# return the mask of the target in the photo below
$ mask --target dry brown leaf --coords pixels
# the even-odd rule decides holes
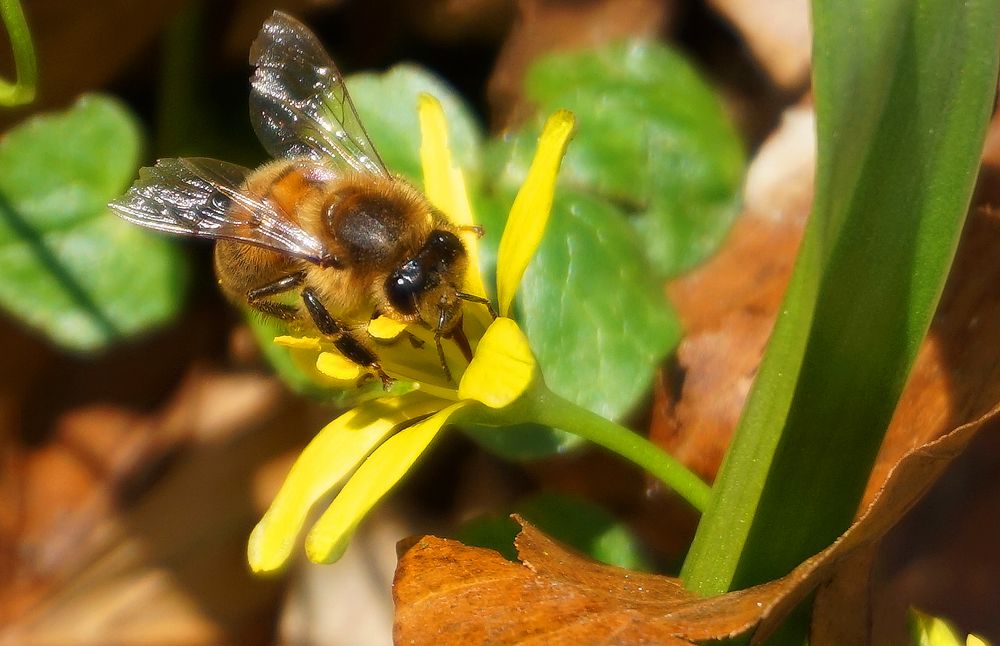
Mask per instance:
[[[509,30],[515,11],[514,0],[426,0],[418,3],[404,3],[403,8],[408,11],[407,18],[420,33],[436,42],[454,43],[463,42],[494,42],[500,40]]]
[[[55,428],[40,446],[19,448],[18,489],[0,489],[0,507],[16,510],[0,542],[9,547],[0,594],[0,644],[43,643],[219,643],[264,634],[280,585],[253,579],[245,563],[245,538],[261,510],[251,500],[253,472],[273,455],[300,446],[315,421],[302,419],[302,409],[286,409],[281,387],[273,379],[252,373],[235,374],[194,366],[174,397],[159,411],[147,414],[109,403],[75,406],[55,417]]]
[[[411,518],[413,505],[407,500],[393,500],[376,508],[361,526],[342,558],[333,567],[301,560],[294,565],[289,577],[289,586],[283,601],[277,643],[323,646],[382,645],[391,643],[393,611],[391,585],[396,564],[395,546],[400,537],[426,526],[426,522],[417,522]]]
[[[800,86],[808,81],[811,56],[811,36],[809,6],[808,0],[773,0],[763,3],[753,0],[710,0],[709,4],[724,17],[733,24],[762,66],[779,86],[790,89]]]
[[[909,606],[914,606],[950,620],[964,632],[980,634],[995,644],[1000,643],[1000,586],[1000,561],[997,557],[997,547],[1000,543],[1000,525],[997,512],[1000,507],[1000,481],[996,476],[1000,469],[1000,432],[984,432],[979,435],[930,493],[886,538],[880,550],[880,564],[873,574],[872,594],[875,608],[872,643],[887,643],[879,633],[881,616],[885,615],[896,628],[900,626]]]
[[[827,644],[872,644],[871,635],[874,607],[872,596],[870,576],[880,544],[874,543],[855,552],[837,567],[835,576],[819,588],[814,605],[810,639],[810,643],[816,646]]]
[[[735,636],[754,629],[753,644],[765,639],[800,602],[831,576],[844,560],[864,554],[907,512],[984,425],[1000,415],[1000,405],[986,415],[904,455],[867,511],[833,545],[802,563],[786,577],[756,587],[709,598],[698,598],[685,591],[676,578],[637,573],[594,563],[565,550],[519,518],[523,530],[517,541],[521,564],[508,562],[491,550],[467,547],[454,541],[428,537],[416,541],[400,559],[393,591],[397,607],[395,631],[397,642],[410,644],[465,643],[574,643],[629,642],[682,643]],[[832,635],[816,632],[821,644]]]

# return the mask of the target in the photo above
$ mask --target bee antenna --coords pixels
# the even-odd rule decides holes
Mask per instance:
[[[493,319],[497,319],[498,315],[491,302],[488,298],[483,297],[464,292],[457,291],[456,296],[460,299],[465,301],[484,305],[488,310]]]

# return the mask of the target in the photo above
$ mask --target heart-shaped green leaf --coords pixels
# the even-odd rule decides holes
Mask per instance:
[[[138,163],[141,136],[135,122],[122,105],[104,96],[85,96],[66,112],[35,117],[8,132],[0,142],[0,275],[0,305],[17,318],[47,335],[53,341],[72,350],[95,350],[119,338],[147,330],[168,320],[181,304],[187,265],[171,241],[121,221],[108,210],[107,202],[121,194],[133,179]]]
[[[563,107],[577,114],[577,129],[562,166],[561,184],[600,195],[628,212],[654,268],[664,276],[679,272],[704,259],[717,248],[736,214],[745,161],[741,141],[714,92],[679,53],[659,43],[632,40],[599,49],[556,54],[538,60],[527,73],[526,95],[539,106],[539,116],[488,154],[499,184],[509,191],[517,188],[525,176],[543,115]]]

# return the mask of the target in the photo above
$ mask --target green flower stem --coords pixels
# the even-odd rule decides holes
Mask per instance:
[[[14,106],[30,103],[35,97],[37,82],[37,61],[29,30],[19,0],[0,0],[0,13],[11,42],[16,69],[17,81],[13,83],[0,78],[0,106]]]
[[[605,448],[623,457],[644,469],[672,489],[701,513],[706,509],[712,489],[696,475],[671,456],[643,437],[609,420],[579,406],[544,388],[537,388],[531,408],[532,421],[564,430]]]

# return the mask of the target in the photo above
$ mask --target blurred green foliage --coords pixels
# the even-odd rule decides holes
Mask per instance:
[[[78,351],[94,350],[166,322],[181,305],[187,272],[185,261],[173,241],[125,223],[107,209],[108,201],[120,195],[133,180],[139,160],[140,132],[132,116],[120,103],[105,96],[86,95],[65,112],[34,117],[8,132],[0,142],[0,290],[0,306],[63,347]]]

